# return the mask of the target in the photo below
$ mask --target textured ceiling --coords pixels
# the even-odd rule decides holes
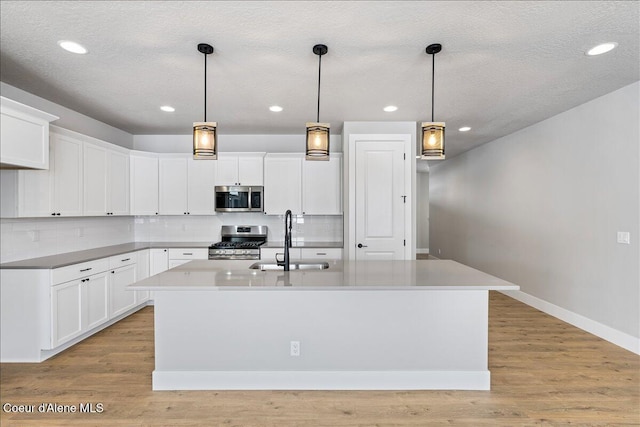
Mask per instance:
[[[195,48],[200,41],[214,45],[215,53],[208,60],[208,120],[218,122],[220,134],[302,134],[307,121],[316,121],[317,60],[311,46],[326,43],[330,49],[322,62],[321,122],[330,122],[334,133],[340,133],[343,121],[421,121],[431,119],[431,57],[424,52],[427,44],[442,43],[443,51],[436,56],[435,120],[447,122],[447,153],[449,157],[532,124],[640,79],[639,2],[598,1],[446,1],[370,2],[358,1],[284,2],[221,1],[1,1],[0,6],[0,80],[134,134],[190,134],[192,122],[203,120],[203,56]],[[56,43],[64,38],[80,42],[90,50],[88,55],[74,55],[61,50]],[[595,58],[584,55],[586,49],[607,40],[619,43],[618,49]],[[158,107],[167,104],[176,108],[175,113],[162,113]],[[395,113],[384,113],[381,108],[390,104],[399,106]],[[285,110],[276,114],[267,109],[275,103]],[[460,126],[472,126],[470,133],[457,132]]]

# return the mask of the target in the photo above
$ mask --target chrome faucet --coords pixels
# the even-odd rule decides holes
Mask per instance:
[[[285,212],[285,225],[284,248],[284,260],[282,261],[276,260],[278,265],[284,266],[284,271],[290,271],[290,250],[292,243],[292,213],[290,209]]]

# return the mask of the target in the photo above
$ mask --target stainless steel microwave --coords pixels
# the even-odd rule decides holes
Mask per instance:
[[[263,212],[263,186],[215,186],[215,210],[219,212]]]

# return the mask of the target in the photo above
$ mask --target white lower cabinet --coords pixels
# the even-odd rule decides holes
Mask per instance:
[[[139,281],[145,279],[150,276],[150,250],[146,249],[137,252],[137,262],[136,277],[136,281]],[[146,290],[135,291],[136,297],[136,303],[139,304],[143,303],[149,300],[150,296],[150,291]]]
[[[135,291],[129,290],[126,287],[136,281],[136,264],[126,266],[114,269],[110,271],[109,278],[109,317],[112,318],[116,317],[136,306],[136,296]]]
[[[208,248],[176,248],[174,249],[169,249],[168,262],[168,268],[170,269],[175,267],[186,263],[192,260],[204,259],[208,259]]]
[[[83,287],[84,297],[83,302],[86,309],[86,330],[90,330],[104,323],[109,320],[108,297],[109,290],[108,287],[107,273],[102,273],[86,278]]]
[[[337,260],[342,259],[342,248],[301,248],[301,258],[307,260]]]
[[[83,332],[82,317],[82,288],[80,279],[70,282],[54,286],[51,291],[51,305],[52,325],[51,348],[54,348],[78,336]]]
[[[342,259],[342,248],[291,248],[289,252],[290,260],[319,260],[323,259],[328,260],[336,260]],[[279,254],[277,259],[283,260],[284,247],[280,247],[278,248],[261,248],[261,261],[266,262],[275,262],[276,254]]]
[[[75,338],[104,324],[122,314],[130,310],[143,301],[138,301],[135,291],[128,290],[127,286],[136,281],[138,254],[134,252],[55,269],[51,273],[53,284],[50,295],[51,313],[51,339],[48,348],[53,349]]]
[[[160,273],[169,269],[169,256],[168,249],[153,248],[149,250],[150,252],[149,271],[149,275],[152,276]]]
[[[54,348],[104,323],[109,319],[108,306],[108,298],[107,275],[105,271],[87,277],[56,285],[51,288],[51,348]]]

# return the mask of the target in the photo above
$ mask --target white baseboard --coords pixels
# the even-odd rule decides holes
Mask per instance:
[[[429,248],[417,248],[416,251],[417,254],[429,254]]]
[[[640,355],[640,338],[635,337],[563,308],[521,291],[501,291],[502,293],[570,324],[616,345],[634,353]]]
[[[154,370],[153,375],[153,390],[490,390],[490,371],[484,371],[162,371]]]

